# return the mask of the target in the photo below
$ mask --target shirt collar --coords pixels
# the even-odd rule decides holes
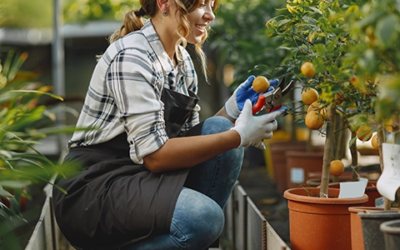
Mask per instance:
[[[153,25],[151,21],[151,19],[148,19],[142,29],[142,32],[148,41],[150,45],[156,54],[158,59],[161,63],[164,73],[164,75],[169,75],[174,70],[174,66],[172,61],[169,57],[164,48],[158,35],[155,30]],[[181,72],[185,71],[182,71],[183,67],[183,62],[178,62],[178,66]],[[179,45],[179,52],[182,56],[182,49]]]

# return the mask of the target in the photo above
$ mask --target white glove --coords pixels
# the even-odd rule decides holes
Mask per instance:
[[[262,115],[258,116],[253,116],[252,111],[252,104],[250,100],[247,100],[241,113],[235,123],[235,126],[230,130],[234,130],[238,132],[241,138],[241,143],[239,147],[255,146],[260,149],[264,150],[266,149],[265,145],[262,140],[265,139],[269,139],[273,136],[273,131],[277,129],[277,122],[275,119],[286,111],[286,108],[282,108],[267,114]]]

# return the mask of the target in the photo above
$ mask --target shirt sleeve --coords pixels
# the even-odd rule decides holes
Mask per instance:
[[[128,135],[128,140],[130,144],[130,156],[133,161],[138,164],[142,164],[145,156],[154,152],[160,148],[168,139],[165,129],[165,124],[163,112],[164,107],[161,98],[161,92],[159,86],[162,86],[162,76],[157,76],[146,54],[134,49],[126,49],[117,54],[110,66],[107,75],[106,83],[109,90],[114,97],[115,104],[119,110],[120,120],[123,124]]]

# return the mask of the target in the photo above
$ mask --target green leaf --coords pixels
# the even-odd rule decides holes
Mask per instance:
[[[328,71],[333,75],[335,75],[339,73],[339,70],[337,66],[335,65],[330,65],[328,66],[327,67]]]
[[[289,19],[284,19],[280,21],[277,23],[278,28],[279,27],[282,26],[292,21]]]
[[[326,52],[326,48],[324,44],[317,44],[313,46],[313,50],[318,54],[322,56],[324,56],[325,55],[327,51]]]
[[[382,16],[386,14],[384,11],[378,10],[376,11],[375,11],[363,18],[358,22],[355,25],[360,28],[363,28],[369,25],[371,25],[381,18]]]
[[[317,8],[313,7],[308,7],[311,9],[315,12],[321,14],[322,15],[323,14],[321,10]]]
[[[326,47],[328,52],[332,52],[334,50],[338,43],[339,38],[337,35],[334,40],[328,43]]]
[[[0,196],[5,197],[13,197],[13,195],[9,192],[3,189],[0,183]]]
[[[0,181],[0,186],[3,186],[9,188],[15,189],[19,189],[25,187],[26,187],[30,184],[32,183],[28,181]]]
[[[314,66],[316,70],[316,72],[324,72],[325,67],[325,63],[323,59],[321,58],[315,58],[313,61]]]
[[[396,41],[397,41],[399,37],[399,33],[398,32],[400,28],[399,19],[396,15],[392,14],[390,15],[385,17],[378,21],[375,31],[375,35],[378,40],[381,47],[386,48],[396,45]]]
[[[355,143],[357,139],[357,137],[353,137],[349,142],[349,147]]]

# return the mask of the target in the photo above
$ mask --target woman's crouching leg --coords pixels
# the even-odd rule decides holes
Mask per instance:
[[[183,188],[178,198],[172,219],[170,230],[170,234],[164,234],[151,237],[124,248],[124,250],[147,250],[182,249],[201,250],[205,249],[215,241],[220,235],[223,229],[224,223],[224,214],[222,209],[215,201],[203,194],[188,188]]]

